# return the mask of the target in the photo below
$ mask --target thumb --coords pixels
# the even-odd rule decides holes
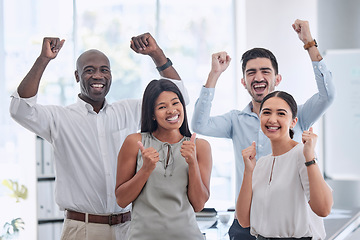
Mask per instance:
[[[137,143],[141,152],[143,152],[145,149],[141,141],[138,141]]]
[[[313,127],[310,127],[309,130],[312,134],[313,132]]]
[[[256,145],[255,141],[253,141],[251,147],[252,145],[255,149]]]
[[[195,143],[196,135],[196,133],[193,133],[190,140],[191,142]]]

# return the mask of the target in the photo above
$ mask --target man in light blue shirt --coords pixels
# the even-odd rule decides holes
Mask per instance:
[[[195,132],[208,136],[232,139],[234,148],[236,173],[236,196],[238,196],[243,178],[244,166],[241,151],[251,145],[254,140],[256,144],[257,159],[271,153],[271,147],[269,139],[264,135],[260,128],[259,109],[261,101],[268,93],[272,92],[281,81],[281,76],[278,72],[278,65],[275,57],[269,50],[261,48],[254,48],[244,53],[242,57],[242,63],[243,77],[240,81],[248,91],[253,100],[242,111],[234,110],[220,116],[210,117],[211,103],[214,97],[215,86],[220,75],[226,70],[230,63],[231,59],[226,52],[220,52],[212,55],[212,67],[205,85],[202,89],[199,98],[196,103],[192,120],[192,127]],[[301,141],[301,134],[317,121],[331,104],[333,102],[335,91],[331,73],[327,68],[318,50],[316,41],[312,38],[309,27],[309,23],[306,21],[296,20],[293,27],[299,38],[304,43],[304,47],[308,52],[312,62],[316,81],[319,92],[315,94],[302,105],[298,106],[298,121],[294,129],[294,140]],[[249,232],[249,228],[243,229],[235,219],[229,231],[230,240],[245,239],[256,239]]]

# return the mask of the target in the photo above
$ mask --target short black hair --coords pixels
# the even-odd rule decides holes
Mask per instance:
[[[259,112],[261,112],[263,105],[266,101],[267,100],[273,97],[278,97],[284,100],[289,106],[291,110],[292,114],[292,119],[295,119],[297,115],[297,104],[293,96],[286,92],[282,91],[275,91],[270,93],[264,97],[261,103]],[[291,129],[290,128],[289,133],[292,140],[295,132]]]
[[[165,79],[158,80],[152,80],[147,86],[144,92],[143,97],[142,103],[141,124],[141,132],[148,132],[153,133],[158,127],[157,122],[153,120],[155,103],[157,99],[162,92],[167,91],[174,92],[178,97],[183,106],[184,112],[184,120],[180,128],[180,133],[184,136],[191,137],[191,133],[189,129],[186,111],[185,102],[182,94],[176,84],[169,80]]]
[[[245,74],[245,70],[247,62],[250,60],[258,58],[268,58],[271,62],[273,69],[274,67],[275,75],[279,74],[278,73],[278,64],[276,58],[272,52],[270,50],[262,48],[254,48],[247,51],[243,54],[241,59],[242,63],[242,67],[243,75]]]

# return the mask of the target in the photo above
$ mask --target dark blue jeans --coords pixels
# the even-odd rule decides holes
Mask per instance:
[[[230,240],[256,240],[256,238],[250,234],[250,228],[242,228],[238,222],[237,218],[236,220],[235,218],[229,230],[229,234]]]

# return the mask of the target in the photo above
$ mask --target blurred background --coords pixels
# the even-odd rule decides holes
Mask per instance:
[[[310,58],[291,26],[296,19],[309,20],[312,35],[316,40],[328,66],[332,70],[337,91],[336,100],[327,113],[314,127],[319,139],[317,150],[322,170],[329,183],[334,189],[335,206],[342,209],[360,207],[360,194],[358,181],[360,177],[360,163],[356,148],[359,144],[360,124],[359,96],[360,74],[360,0],[221,0],[174,1],[156,0],[98,0],[0,0],[0,183],[0,236],[6,237],[6,230],[18,232],[17,239],[39,239],[40,229],[51,225],[52,233],[42,239],[58,239],[57,235],[61,229],[62,215],[58,211],[52,198],[54,171],[51,164],[51,150],[47,144],[14,122],[9,115],[10,96],[29,70],[40,53],[43,37],[58,37],[67,41],[58,56],[48,66],[42,78],[38,98],[38,103],[68,105],[75,101],[79,88],[74,76],[75,61],[83,51],[93,48],[101,50],[110,58],[113,78],[112,87],[107,100],[111,102],[124,98],[140,98],[147,83],[159,76],[150,57],[135,54],[129,47],[131,37],[147,32],[151,33],[181,76],[188,90],[191,101],[187,108],[190,120],[195,102],[210,70],[212,53],[226,51],[232,58],[231,65],[219,80],[211,114],[216,115],[225,113],[232,109],[242,110],[251,100],[240,81],[242,76],[240,59],[243,52],[254,47],[262,47],[270,49],[278,59],[280,73],[284,77],[278,89],[290,92],[299,103],[303,103],[317,91]],[[230,140],[204,137],[211,143],[214,163],[211,182],[211,197],[206,206],[222,211],[234,207],[235,199],[234,157]]]

